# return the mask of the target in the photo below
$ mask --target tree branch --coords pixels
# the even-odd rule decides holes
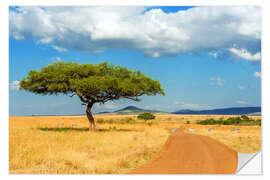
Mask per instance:
[[[141,100],[137,98],[139,97],[132,98],[134,97],[124,96],[122,96],[125,98],[136,101],[140,101]]]
[[[75,94],[75,93],[71,95],[68,97],[72,97],[77,94]]]
[[[77,95],[82,102],[87,103],[88,103],[87,99],[86,101],[82,96]]]

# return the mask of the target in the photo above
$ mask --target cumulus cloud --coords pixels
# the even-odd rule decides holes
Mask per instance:
[[[19,82],[21,81],[15,80],[10,84],[10,88],[13,90],[19,90],[20,86],[19,87]]]
[[[97,103],[93,106],[95,106],[95,108],[100,109],[114,109],[118,107],[114,102],[110,101],[106,103],[105,104]]]
[[[253,7],[249,6],[241,7],[236,6],[232,7],[197,7],[182,11],[170,13],[166,13],[159,9],[155,9],[147,10],[146,7],[93,7],[41,7],[25,6],[10,11],[10,35],[16,39],[23,39],[34,38],[37,42],[50,45],[58,51],[64,52],[70,49],[93,53],[98,53],[114,49],[137,50],[141,51],[146,56],[152,57],[171,56],[183,53],[223,50],[239,55],[242,59],[251,60],[257,60],[260,56],[261,28],[261,9],[258,7]],[[236,44],[239,51],[232,49]],[[242,49],[246,49],[243,53]]]
[[[252,54],[245,49],[229,48],[229,51],[238,57],[249,61],[260,61],[261,57],[261,54],[262,53],[258,52],[254,54]]]
[[[223,86],[225,82],[226,81],[219,77],[214,77],[210,78],[210,80],[212,85]]]
[[[199,104],[189,103],[182,101],[174,101],[173,103],[177,108],[184,109],[208,109],[212,108],[212,106],[205,104]]]
[[[215,58],[215,60],[218,56],[218,52],[209,52],[209,55]]]
[[[59,52],[67,52],[67,49],[59,47],[60,46],[52,45],[52,48],[58,51]]]
[[[261,72],[254,72],[254,76],[258,78],[261,78]]]
[[[249,103],[247,101],[239,100],[235,103],[245,105]]]

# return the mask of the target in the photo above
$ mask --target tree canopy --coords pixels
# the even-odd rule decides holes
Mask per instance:
[[[153,119],[155,119],[155,115],[153,113],[149,112],[145,112],[140,114],[136,117],[139,119],[144,119],[145,121]]]
[[[122,97],[138,101],[138,97],[142,95],[153,95],[160,94],[164,95],[164,92],[159,82],[148,77],[139,71],[135,71],[119,66],[112,65],[105,62],[96,65],[92,64],[80,64],[72,62],[57,62],[44,67],[39,71],[32,70],[28,73],[27,77],[22,79],[20,82],[20,88],[37,94],[57,94],[61,93],[66,94],[76,94],[85,101],[93,101],[105,103],[109,100],[114,100]]]
[[[165,94],[159,82],[150,78],[139,71],[134,71],[130,69],[104,62],[99,64],[80,64],[73,62],[57,62],[44,67],[39,71],[31,70],[25,78],[20,81],[20,89],[32,92],[36,94],[51,95],[55,94],[77,95],[84,104],[91,109],[94,103],[105,103],[111,100],[116,100],[122,98],[130,99],[136,101],[140,101],[139,96],[145,95],[152,96],[159,94],[163,95]]]

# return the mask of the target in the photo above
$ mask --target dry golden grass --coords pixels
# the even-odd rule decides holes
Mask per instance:
[[[185,125],[186,132],[188,128],[195,129],[195,132],[191,132],[195,134],[205,135],[217,140],[225,144],[231,148],[238,152],[245,153],[251,153],[258,152],[261,148],[261,127],[259,126],[242,126],[222,125],[223,126],[215,125],[202,125],[192,124],[188,125]],[[240,130],[236,132],[232,132],[233,129],[238,129]],[[207,131],[211,128],[215,129],[211,132]]]
[[[154,156],[159,152],[170,134],[168,129],[175,128],[182,128],[186,130],[189,128],[197,129],[195,133],[210,136],[240,152],[249,153],[259,151],[261,144],[261,130],[259,126],[215,126],[191,124],[184,124],[187,120],[194,124],[198,120],[203,120],[209,118],[219,118],[224,116],[194,115],[180,115],[158,114],[154,124],[150,126],[137,119],[135,124],[110,124],[106,123],[102,124],[97,124],[97,131],[93,133],[87,131],[88,122],[84,116],[62,116],[40,117],[10,117],[9,130],[9,170],[11,174],[119,174],[126,173],[132,169],[141,165]],[[96,115],[95,119],[118,120],[129,117],[135,119],[137,115]],[[64,124],[65,131],[58,130],[59,124]],[[239,128],[241,131],[232,133],[231,129]],[[214,127],[215,132],[208,132],[209,127]],[[117,128],[114,130],[109,130],[111,126]],[[261,117],[255,117],[256,120]]]
[[[136,124],[132,125],[128,124],[106,124],[98,125],[98,131],[93,133],[87,131],[88,123],[85,117],[10,117],[9,158],[10,173],[17,173],[22,174],[26,173],[35,174],[57,174],[95,174],[118,173],[126,173],[132,168],[142,164],[150,158],[161,149],[169,134],[166,130],[151,128],[144,124]],[[57,131],[58,124],[62,123],[66,127],[70,127],[75,123],[77,127],[61,132]],[[108,126],[115,126],[118,128],[112,132],[108,130]]]

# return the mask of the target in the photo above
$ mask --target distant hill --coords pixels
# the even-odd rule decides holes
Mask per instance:
[[[114,113],[121,114],[137,114],[145,112],[159,113],[163,113],[165,112],[154,110],[148,110],[139,108],[135,106],[128,106],[124,108],[116,111],[114,111]]]
[[[105,114],[110,113],[112,112],[106,111],[102,111],[104,112],[93,113],[96,114]]]
[[[253,112],[255,113],[250,113],[246,115],[253,116],[261,116],[261,112]]]
[[[135,106],[128,106],[119,110],[113,112],[129,111],[140,111],[144,109],[138,108]]]
[[[222,115],[234,115],[251,114],[261,114],[261,107],[234,107],[230,108],[217,109],[209,110],[187,110],[189,109],[181,110],[173,112],[173,114],[205,114]]]
[[[261,114],[261,107],[234,107],[230,108],[217,109],[207,110],[195,110],[185,109],[173,112],[170,113],[172,114],[197,114],[208,115],[206,114],[213,115],[240,115],[244,114],[252,116],[260,116]],[[126,107],[115,111],[109,112],[111,111],[107,111],[95,113],[93,114],[115,114],[122,115],[135,114],[139,114],[144,112],[161,113],[169,113],[169,112],[160,111],[156,110],[148,110],[136,107],[137,106],[128,106]],[[55,115],[36,115],[34,114],[30,116],[85,116],[85,114],[78,114],[60,115],[61,114]]]
[[[111,112],[101,112],[96,114],[103,114],[112,113],[121,115],[134,114],[139,114],[143,112],[161,113],[165,113],[165,112],[153,110],[148,110],[136,107],[137,106],[127,106],[127,107]]]

